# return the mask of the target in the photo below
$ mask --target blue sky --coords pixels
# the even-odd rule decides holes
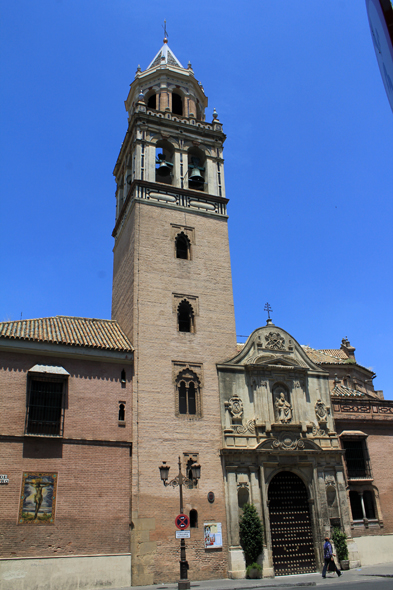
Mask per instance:
[[[112,253],[115,207],[113,169],[128,123],[123,104],[139,63],[144,70],[162,45],[164,18],[167,22],[169,45],[184,66],[190,59],[197,79],[201,81],[209,98],[207,121],[215,107],[228,137],[224,155],[229,214],[229,228],[237,333],[244,336],[265,323],[264,303],[270,301],[274,323],[289,331],[298,342],[317,348],[338,348],[345,335],[356,348],[357,361],[378,373],[374,385],[393,400],[393,378],[390,369],[392,325],[393,118],[377,65],[363,0],[302,0],[284,3],[269,0],[186,4],[178,1],[139,3],[128,0],[40,0],[1,1],[1,227],[1,268],[0,321],[62,315],[110,318],[111,308]]]

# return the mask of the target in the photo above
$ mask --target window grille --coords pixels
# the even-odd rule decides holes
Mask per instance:
[[[63,436],[64,414],[63,394],[65,385],[64,381],[53,381],[41,379],[31,379],[28,388],[28,397],[25,434],[32,434],[52,436]]]
[[[365,443],[361,440],[344,440],[343,444],[345,451],[345,458],[348,476],[349,479],[357,479],[372,478],[371,474],[370,463],[367,454]]]

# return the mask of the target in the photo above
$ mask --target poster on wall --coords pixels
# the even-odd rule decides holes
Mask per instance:
[[[204,523],[204,541],[206,549],[215,548],[222,548],[222,534],[221,523],[211,522],[209,523]]]
[[[18,524],[51,524],[54,522],[55,514],[57,473],[24,473],[23,475]]]

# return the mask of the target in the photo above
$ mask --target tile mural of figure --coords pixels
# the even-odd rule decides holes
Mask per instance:
[[[55,514],[56,489],[57,479],[57,473],[23,473],[22,489],[19,513],[19,524],[50,524],[54,522]]]

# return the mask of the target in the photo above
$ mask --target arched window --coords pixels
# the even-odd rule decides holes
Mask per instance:
[[[196,108],[197,112],[197,120],[200,121],[204,120],[202,114],[201,108],[198,100],[197,102]]]
[[[182,381],[179,386],[179,413],[182,414],[196,415],[196,399],[195,395],[196,393],[195,384],[192,382],[190,382],[187,387],[186,382]]]
[[[168,184],[172,184],[173,178],[173,165],[174,149],[171,143],[165,140],[159,140],[156,145],[156,182]]]
[[[119,402],[119,411],[118,418],[119,422],[124,422],[125,420],[125,404],[121,402]]]
[[[189,489],[194,489],[192,488],[197,487],[197,482],[195,485],[193,479],[192,470],[191,468],[194,463],[196,463],[196,461],[192,458],[190,457],[187,462],[186,469],[186,473],[187,473],[186,477],[190,480],[188,486]]]
[[[188,186],[192,189],[201,191],[205,191],[205,162],[206,158],[204,152],[198,148],[193,147],[188,150]]]
[[[245,504],[249,502],[249,492],[247,488],[248,487],[240,487],[238,490],[238,507],[242,509],[243,508]]]
[[[124,388],[126,387],[126,373],[124,369],[121,372],[121,387]]]
[[[181,332],[194,332],[194,312],[192,307],[187,300],[182,300],[178,307],[178,330]]]
[[[200,382],[198,376],[192,371],[188,369],[185,369],[180,372],[176,380],[176,391],[177,395],[176,404],[176,414],[179,416],[201,416]],[[188,478],[188,473],[191,469],[191,464],[196,461],[191,460],[190,466],[187,462],[187,476]]]
[[[156,95],[155,93],[148,98],[147,105],[148,108],[151,108],[156,110],[157,106]]]
[[[176,236],[175,247],[176,245],[176,258],[185,259],[190,259],[190,242],[187,236],[182,232]]]
[[[182,98],[180,95],[176,93],[172,93],[172,113],[175,114],[179,115],[183,115],[183,103]]]
[[[198,514],[197,510],[193,509],[191,510],[190,511],[189,517],[190,519],[190,528],[198,528]]]

